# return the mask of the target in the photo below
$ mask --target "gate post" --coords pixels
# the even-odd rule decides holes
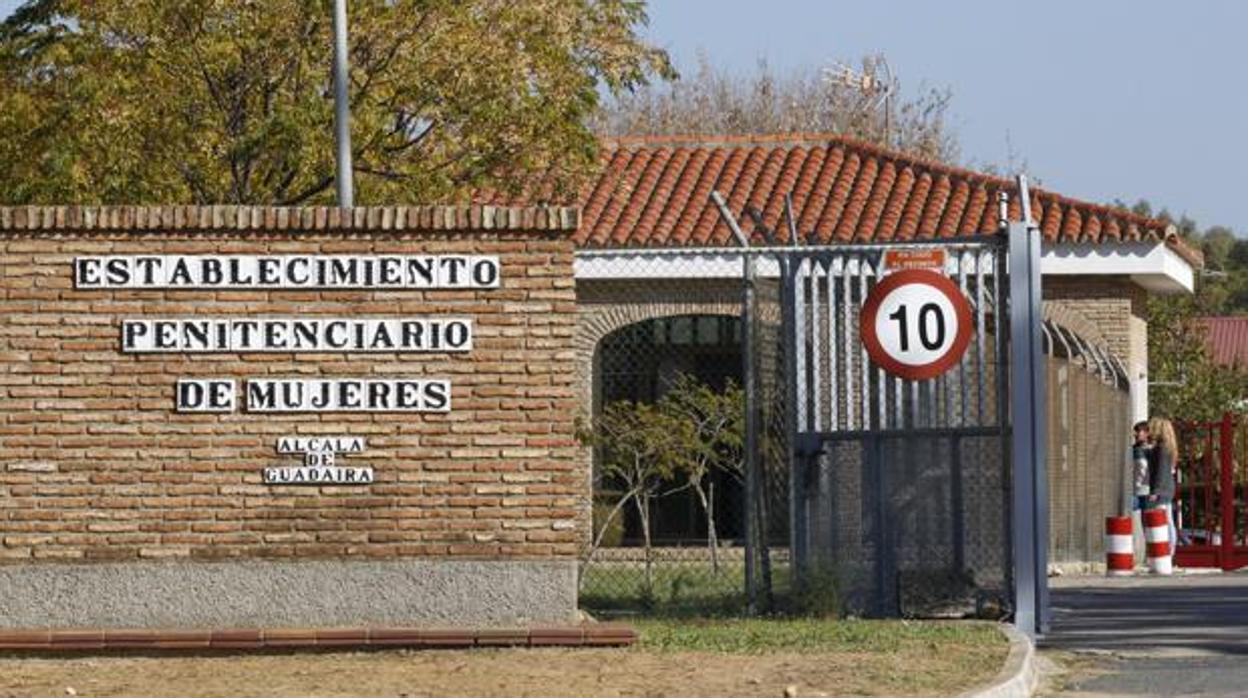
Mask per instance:
[[[1234,556],[1235,532],[1235,509],[1236,499],[1234,489],[1234,418],[1230,412],[1225,412],[1220,424],[1219,462],[1220,466],[1221,546],[1219,553],[1220,565],[1223,571],[1235,570]],[[1173,501],[1171,507],[1176,506]]]
[[[1012,430],[1011,526],[1013,565],[1015,626],[1030,637],[1045,631],[1047,624],[1048,488],[1045,455],[1045,362],[1041,341],[1042,306],[1041,285],[1041,246],[1039,229],[1026,222],[1009,224],[1010,342],[1010,379]]]
[[[750,248],[748,237],[744,234],[722,195],[714,189],[709,196],[742,248],[742,306],[741,311],[744,408],[744,498],[745,502],[744,583],[749,614],[757,613],[760,605],[760,562],[766,555],[759,506],[761,492],[759,450],[759,411],[755,364],[757,348],[755,294],[756,275],[755,256]],[[762,583],[769,585],[769,578]]]

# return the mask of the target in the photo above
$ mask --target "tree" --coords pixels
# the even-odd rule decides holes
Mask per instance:
[[[1199,313],[1198,299],[1188,296],[1156,297],[1149,300],[1149,332],[1148,341],[1150,382],[1155,385],[1150,390],[1150,407],[1153,413],[1175,419],[1212,421],[1220,418],[1223,413],[1236,408],[1248,388],[1248,379],[1241,370],[1216,364],[1210,356],[1204,331],[1195,320]]]
[[[1231,254],[1237,242],[1234,232],[1230,228],[1223,226],[1211,226],[1200,235],[1200,247],[1205,260],[1206,268],[1214,270],[1226,270],[1231,261]]]
[[[952,162],[957,156],[956,141],[945,120],[951,94],[947,89],[923,88],[915,98],[901,96],[899,81],[884,74],[884,57],[876,55],[862,59],[862,74],[872,77],[874,88],[867,90],[848,85],[823,71],[808,69],[777,77],[763,61],[752,75],[742,77],[712,67],[703,56],[693,77],[658,86],[641,86],[637,91],[619,94],[600,114],[595,127],[605,135],[674,135],[697,134],[725,135],[794,132],[829,132],[846,134],[933,159]],[[881,91],[890,90],[893,97],[884,101]]]
[[[713,480],[708,481],[708,476],[715,471],[722,472],[742,482],[744,474],[745,407],[744,390],[731,379],[721,392],[687,374],[680,374],[658,404],[660,410],[685,424],[684,430],[692,436],[691,440],[680,448],[679,470],[697,496],[706,518],[708,545],[714,571],[719,572],[718,544],[714,503],[715,497]]]
[[[1150,297],[1147,308],[1150,393],[1150,408],[1158,414],[1184,420],[1211,420],[1220,418],[1225,411],[1239,409],[1248,390],[1248,367],[1229,367],[1216,364],[1210,354],[1205,330],[1197,320],[1201,317],[1242,313],[1248,310],[1248,242],[1239,238],[1232,229],[1224,226],[1212,226],[1203,230],[1197,221],[1185,214],[1175,220],[1164,206],[1154,213],[1154,206],[1144,199],[1130,206],[1119,200],[1112,205],[1140,215],[1151,216],[1173,224],[1185,243],[1201,250],[1206,266],[1197,276],[1195,294]]]
[[[647,595],[653,594],[652,545],[650,525],[651,506],[655,498],[662,495],[664,486],[671,482],[684,460],[684,450],[694,437],[687,422],[676,418],[653,404],[622,400],[609,403],[591,423],[577,428],[580,442],[598,449],[600,474],[622,488],[622,494],[594,537],[589,554],[597,549],[615,517],[631,502],[636,508],[643,534],[645,572],[644,588]]]
[[[0,29],[0,199],[6,203],[187,203],[304,204],[329,202],[333,175],[330,3],[326,0],[138,0],[123,2],[29,0]],[[665,53],[646,44],[637,33],[647,23],[644,0],[391,0],[352,3],[350,63],[353,151],[359,201],[390,204],[453,199],[473,187],[516,189],[534,172],[545,173],[555,190],[569,188],[595,164],[596,138],[586,125],[604,93],[619,93],[673,73]]]

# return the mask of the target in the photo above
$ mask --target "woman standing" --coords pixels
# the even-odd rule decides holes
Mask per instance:
[[[1173,513],[1173,504],[1176,488],[1175,478],[1178,456],[1178,446],[1174,428],[1169,420],[1155,417],[1148,421],[1148,430],[1153,442],[1153,447],[1149,453],[1149,483],[1150,493],[1148,497],[1149,508],[1164,507],[1167,514],[1170,547],[1173,555],[1177,542],[1177,538]]]

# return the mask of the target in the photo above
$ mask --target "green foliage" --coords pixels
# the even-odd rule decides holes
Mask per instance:
[[[1248,377],[1244,372],[1217,364],[1210,358],[1204,330],[1193,321],[1199,316],[1199,297],[1185,296],[1152,297],[1148,303],[1149,341],[1150,408],[1154,414],[1182,420],[1214,420],[1233,408],[1248,392]]]
[[[582,425],[577,432],[581,443],[599,448],[599,472],[610,481],[617,482],[623,487],[625,497],[642,493],[658,494],[665,483],[674,477],[685,458],[681,448],[692,441],[692,434],[687,424],[675,419],[656,405],[620,399],[607,405],[589,427]]]
[[[721,470],[739,479],[743,478],[745,401],[743,389],[735,381],[729,380],[723,391],[717,391],[690,375],[681,373],[658,403],[658,409],[683,424],[682,428],[693,435],[680,451],[679,471],[693,484],[700,483],[712,470]]]
[[[582,564],[581,579],[578,600],[581,606],[601,617],[636,617],[638,613],[648,617],[726,617],[738,615],[746,604],[744,589],[744,565],[740,560],[722,561],[717,571],[705,560],[663,559],[654,563],[652,583],[648,587],[644,570],[628,562],[598,562]],[[775,573],[780,582],[787,580],[787,567]]]
[[[829,565],[820,565],[809,570],[802,576],[800,584],[796,585],[790,597],[791,612],[795,615],[829,619],[839,618],[844,610],[844,600],[842,595],[843,581],[843,571]]]
[[[589,554],[605,544],[622,509],[630,503],[636,508],[642,531],[645,560],[645,573],[640,592],[646,603],[658,603],[659,596],[654,584],[654,563],[651,552],[650,513],[654,499],[689,487],[696,492],[707,518],[709,552],[713,573],[720,572],[713,491],[708,492],[704,480],[714,468],[742,477],[744,437],[744,392],[731,380],[723,391],[715,391],[691,376],[679,375],[662,399],[653,404],[623,400],[609,403],[590,424],[578,424],[578,438],[598,451],[598,476],[622,493],[611,507],[595,507],[595,534]],[[672,579],[671,598],[681,597],[687,580]]]
[[[1179,419],[1210,420],[1219,418],[1223,412],[1238,408],[1248,391],[1248,375],[1241,368],[1221,366],[1213,362],[1209,353],[1206,333],[1196,319],[1206,316],[1230,315],[1248,312],[1248,240],[1239,239],[1233,230],[1224,226],[1215,226],[1202,230],[1196,221],[1185,215],[1176,220],[1163,207],[1155,216],[1173,224],[1185,243],[1200,250],[1205,258],[1205,268],[1198,276],[1196,293],[1192,295],[1153,296],[1148,300],[1150,407],[1155,414]],[[1141,215],[1153,215],[1153,206],[1142,199],[1129,209]],[[1116,202],[1121,208],[1128,208],[1121,202]]]
[[[330,3],[326,0],[136,0],[124,2],[30,0],[0,27],[0,201],[7,203],[166,203],[329,204],[334,170]],[[475,186],[514,191],[537,172],[547,176],[553,191],[569,190],[595,162],[596,139],[586,124],[604,94],[631,90],[653,77],[673,75],[665,53],[646,44],[638,34],[647,22],[644,0],[530,0],[514,3],[486,0],[397,0],[350,3],[353,152],[359,204],[393,204],[453,200]]]
[[[687,424],[652,404],[622,400],[608,404],[590,426],[578,425],[578,437],[584,443],[598,449],[600,475],[609,482],[620,487],[623,493],[606,518],[592,544],[590,554],[600,546],[614,518],[630,503],[635,507],[642,531],[645,560],[643,595],[648,601],[655,595],[654,586],[650,513],[653,500],[662,495],[664,486],[673,479],[682,462],[682,447],[694,438]]]
[[[592,423],[578,425],[578,437],[582,443],[597,448],[599,473],[606,481],[623,488],[616,506],[623,506],[630,498],[642,495],[652,497],[687,486],[699,490],[705,508],[708,502],[702,489],[703,481],[712,470],[719,469],[739,479],[743,476],[744,425],[744,391],[731,379],[721,392],[688,375],[680,374],[658,402],[653,404],[625,400],[609,403]]]
[[[991,623],[958,622],[954,623],[860,620],[831,621],[799,618],[769,619],[706,620],[701,622],[645,620],[636,623],[641,635],[639,649],[653,651],[701,651],[740,654],[762,654],[774,652],[818,653],[834,651],[857,652],[892,652],[914,643],[936,646],[976,645],[989,647],[1006,641]]]

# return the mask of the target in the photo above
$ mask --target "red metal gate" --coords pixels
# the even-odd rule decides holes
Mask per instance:
[[[1220,422],[1177,423],[1180,446],[1175,514],[1175,524],[1179,531],[1176,564],[1182,567],[1210,567],[1231,570],[1248,566],[1248,507],[1244,501],[1248,474],[1248,422],[1239,422],[1227,413]]]

